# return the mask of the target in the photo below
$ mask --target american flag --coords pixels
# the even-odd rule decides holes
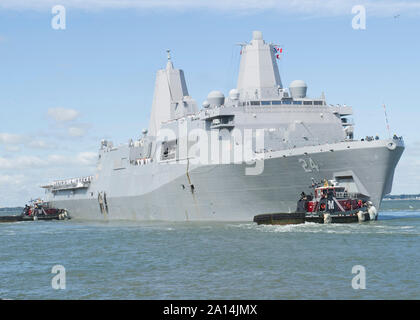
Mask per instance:
[[[276,46],[273,47],[274,54],[275,54],[277,59],[280,59],[281,57],[282,52],[283,54],[283,49]]]

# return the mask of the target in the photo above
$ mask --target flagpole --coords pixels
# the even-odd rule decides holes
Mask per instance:
[[[389,138],[389,139],[391,138],[390,129],[390,128],[387,115],[386,108],[385,104],[383,102],[383,106],[386,122],[387,127]]]

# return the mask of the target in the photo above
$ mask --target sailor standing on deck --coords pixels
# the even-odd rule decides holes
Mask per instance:
[[[333,213],[335,209],[334,202],[334,194],[333,190],[330,189],[327,194],[327,201],[328,211],[331,213]]]
[[[296,212],[302,213],[307,211],[307,197],[305,193],[303,191],[297,205],[297,209]]]

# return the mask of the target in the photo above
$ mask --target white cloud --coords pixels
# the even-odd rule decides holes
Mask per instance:
[[[49,116],[53,119],[58,122],[68,122],[74,120],[79,116],[79,112],[76,110],[59,107],[55,108],[52,108],[48,109],[48,116]]]
[[[29,169],[39,168],[46,167],[60,167],[72,165],[77,166],[94,166],[97,154],[92,152],[81,152],[73,156],[54,154],[48,155],[44,157],[34,156],[21,156],[13,158],[0,157],[0,169],[6,170]]]
[[[97,153],[93,152],[82,152],[78,154],[77,159],[78,163],[86,165],[90,165],[94,164],[98,156]]]
[[[42,140],[31,140],[33,141],[29,141],[26,145],[29,147],[39,149],[47,149],[52,147],[51,145]]]
[[[30,148],[39,149],[47,149],[52,147],[52,145],[45,142],[46,141],[36,139],[35,137],[27,135],[7,133],[0,133],[0,145],[4,144],[7,151],[20,151],[19,145],[23,145]]]
[[[22,149],[19,146],[15,145],[5,145],[4,149],[8,152],[18,152]]]
[[[23,183],[24,179],[24,175],[20,174],[16,175],[0,175],[0,186],[4,185],[8,186],[13,185],[20,185]]]
[[[83,137],[86,133],[86,128],[85,128],[82,126],[74,126],[69,128],[69,135],[73,137]]]
[[[21,157],[13,158],[8,158],[0,157],[0,169],[14,169],[31,168],[46,165],[45,161],[37,157],[33,156],[19,156]]]
[[[20,144],[22,143],[26,140],[24,136],[23,135],[6,133],[0,133],[0,144]]]
[[[91,10],[108,8],[110,9],[133,8],[141,9],[145,10],[150,9],[169,9],[173,10],[200,9],[211,9],[215,10],[236,12],[253,14],[255,11],[268,10],[275,10],[281,13],[295,13],[309,15],[319,15],[326,16],[347,15],[351,14],[351,8],[355,5],[361,4],[366,6],[368,14],[377,15],[388,15],[398,12],[398,13],[405,12],[412,14],[420,14],[420,2],[412,0],[308,0],[212,0],[100,0],[61,0],[60,4],[70,8],[88,9]],[[29,9],[42,9],[53,6],[57,4],[57,0],[2,0],[0,3],[0,8]]]

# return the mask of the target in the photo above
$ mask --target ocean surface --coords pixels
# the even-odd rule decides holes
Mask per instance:
[[[251,222],[233,223],[196,223],[138,222],[45,221],[10,223],[0,223],[0,298],[7,299],[420,299],[420,201],[383,201],[378,221],[359,224],[341,224],[323,225],[310,223],[288,226],[258,226]],[[353,289],[352,278],[362,274],[352,274],[352,268],[357,265],[363,266],[365,271],[365,289]],[[65,267],[65,289],[56,289],[52,287],[56,274],[51,271],[56,264]]]

